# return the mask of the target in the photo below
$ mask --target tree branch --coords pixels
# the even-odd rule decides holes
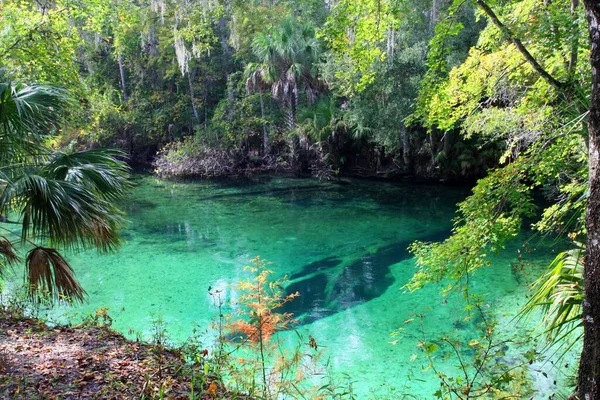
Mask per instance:
[[[559,81],[550,75],[537,61],[510,29],[502,23],[490,7],[482,0],[476,0],[476,4],[484,11],[491,20],[504,34],[511,41],[532,67],[540,76],[550,84],[560,90],[565,89],[565,84]]]

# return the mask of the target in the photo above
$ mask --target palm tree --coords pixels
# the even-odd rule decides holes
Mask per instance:
[[[44,293],[55,299],[63,299],[69,301],[83,301],[85,292],[74,277],[73,269],[58,250],[88,248],[93,247],[105,252],[119,245],[118,231],[124,220],[122,214],[115,203],[124,197],[130,187],[127,164],[118,160],[122,153],[97,149],[71,153],[53,152],[44,142],[48,135],[57,129],[62,116],[72,104],[67,93],[59,88],[39,85],[25,86],[5,82],[0,84],[0,228],[6,236],[0,236],[0,275],[6,271],[6,266],[21,262],[20,249],[29,249],[25,258],[26,282],[31,299],[37,300]]]
[[[518,317],[521,318],[533,315],[536,310],[541,310],[541,322],[544,326],[548,338],[548,342],[559,347],[568,346],[567,350],[572,346],[573,332],[577,331],[580,336],[584,334],[579,328],[583,326],[583,320],[582,305],[584,297],[583,271],[586,248],[584,244],[575,242],[575,248],[559,253],[551,264],[547,272],[542,275],[532,286],[534,291],[529,300],[519,313]]]
[[[319,76],[317,66],[320,55],[320,47],[313,28],[309,25],[301,25],[292,18],[287,18],[275,29],[269,34],[261,33],[256,36],[253,42],[253,50],[259,61],[258,63],[249,63],[246,68],[246,85],[248,92],[263,92],[270,89],[273,98],[279,101],[287,113],[287,130],[293,130],[296,126],[296,114],[301,90],[305,92],[308,104],[313,104],[320,94],[326,90],[326,85]]]
[[[339,179],[339,171],[342,167],[344,160],[342,155],[347,135],[353,128],[352,122],[342,110],[334,97],[329,95],[324,95],[315,103],[309,107],[304,108],[299,117],[299,125],[295,132],[299,139],[301,149],[310,153],[307,158],[312,160],[310,168],[313,175],[330,180],[337,174]]]
[[[318,142],[322,142],[327,140],[336,139],[343,132],[352,130],[352,121],[349,121],[333,96],[326,95],[322,97],[315,103],[311,107],[307,107],[300,115],[300,123],[306,126],[306,130],[311,137]]]

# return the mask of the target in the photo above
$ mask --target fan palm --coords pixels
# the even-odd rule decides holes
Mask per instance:
[[[114,249],[119,243],[118,231],[123,222],[122,212],[114,204],[124,197],[130,186],[128,179],[128,168],[125,163],[119,160],[120,152],[95,149],[72,153],[54,152],[44,145],[44,139],[57,128],[60,119],[71,103],[67,93],[63,90],[48,86],[22,86],[6,82],[0,84],[0,227],[8,236],[17,235],[19,239],[10,241],[6,236],[0,239],[1,273],[5,272],[5,266],[22,261],[17,247],[31,247],[25,260],[25,275],[30,296],[35,300],[43,293],[69,301],[83,301],[85,292],[74,277],[72,268],[57,249],[96,248],[103,251]],[[18,224],[21,229],[17,233],[6,224]]]
[[[535,309],[542,309],[542,322],[545,326],[546,333],[550,342],[562,345],[570,338],[572,333],[582,326],[582,304],[584,296],[583,273],[585,250],[584,244],[576,243],[577,247],[567,251],[559,253],[550,266],[548,271],[533,284],[534,292],[527,303],[519,313],[519,318],[532,314]]]
[[[300,25],[294,20],[290,18],[284,20],[271,34],[259,33],[253,41],[253,51],[260,61],[248,64],[246,68],[246,88],[250,92],[271,90],[272,96],[287,110],[287,126],[290,131],[296,127],[296,113],[301,90],[305,92],[308,104],[313,104],[321,92],[326,91],[326,85],[320,78],[318,74],[317,65],[320,55],[320,47],[313,28],[309,25]]]
[[[330,96],[324,96],[311,106],[305,109],[300,116],[300,121],[302,125],[307,125],[306,130],[316,141],[321,142],[330,138],[334,138],[342,131],[346,131],[350,130],[352,126],[336,102],[334,97]]]

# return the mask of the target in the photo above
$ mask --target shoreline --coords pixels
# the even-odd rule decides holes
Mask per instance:
[[[65,326],[48,326],[41,320],[12,315],[6,311],[0,309],[0,397],[17,399],[54,398],[70,399],[97,398],[125,399],[134,398],[201,399],[227,398],[251,399],[245,396],[224,392],[222,386],[213,378],[205,373],[201,363],[188,363],[179,348],[174,349],[161,345],[127,339],[123,334],[110,328],[110,324],[93,320],[91,324],[73,327]]]

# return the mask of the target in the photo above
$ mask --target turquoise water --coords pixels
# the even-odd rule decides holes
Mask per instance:
[[[418,324],[404,325],[404,321],[419,313],[426,313],[422,328],[432,338],[447,335],[467,341],[474,337],[474,322],[464,322],[464,304],[456,298],[443,299],[440,286],[433,285],[415,293],[404,293],[402,287],[414,272],[414,261],[405,249],[414,240],[441,240],[449,235],[457,202],[469,194],[467,189],[350,180],[345,184],[281,177],[262,177],[238,181],[174,183],[140,175],[135,177],[136,189],[125,207],[130,224],[124,232],[125,244],[116,254],[103,255],[90,251],[68,257],[88,295],[87,304],[63,312],[83,314],[107,306],[114,319],[113,326],[131,337],[136,330],[149,339],[153,319],[161,315],[174,342],[180,342],[190,336],[195,325],[207,326],[216,318],[216,310],[207,288],[222,289],[228,301],[235,300],[240,294],[230,285],[248,277],[243,268],[256,255],[273,262],[278,276],[290,275],[289,292],[298,291],[302,295],[287,307],[300,321],[299,331],[311,334],[327,352],[331,369],[336,374],[347,373],[355,380],[354,387],[361,399],[371,392],[381,393],[391,387],[408,391],[420,398],[430,398],[439,385],[431,371],[423,372],[423,362],[414,339],[405,338],[392,346],[390,333],[402,326],[415,335]],[[515,272],[513,265],[519,262],[516,243],[494,259],[492,267],[483,270],[473,281],[473,290],[488,294],[489,303],[506,327],[514,328],[510,319],[525,301],[526,285],[553,257],[550,244],[527,255],[531,262],[522,272]],[[538,375],[536,385],[542,390],[552,390],[551,381]],[[440,361],[440,368],[452,370],[456,361]]]

